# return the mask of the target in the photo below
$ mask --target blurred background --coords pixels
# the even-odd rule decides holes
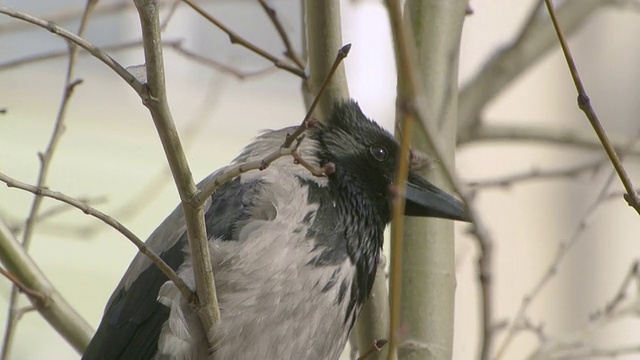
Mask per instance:
[[[640,257],[638,216],[620,197],[601,203],[585,220],[585,216],[611,175],[610,164],[577,176],[549,180],[535,179],[511,186],[480,191],[477,196],[480,213],[495,240],[493,277],[496,322],[513,320],[522,301],[548,269],[562,243],[575,240],[551,280],[534,299],[526,315],[534,326],[542,325],[548,340],[585,341],[600,349],[639,347],[640,322],[631,316],[609,326],[592,328],[589,316],[611,301],[633,261]],[[144,239],[179,202],[151,118],[133,90],[103,64],[85,54],[80,56],[75,75],[84,82],[75,88],[66,119],[66,128],[52,163],[47,185],[74,197],[89,199],[94,206],[119,220]],[[305,114],[299,80],[239,46],[230,44],[227,36],[181,4],[164,32],[164,39],[250,75],[243,79],[191,60],[169,47],[165,52],[167,82],[172,113],[182,135],[194,177],[198,180],[227,163],[261,130],[297,124]],[[66,51],[67,43],[43,30],[0,15],[0,107],[8,111],[0,117],[0,172],[33,185],[37,179],[39,162],[37,154],[46,148],[59,105],[67,63],[66,57],[8,67],[11,62],[44,53]],[[45,274],[84,318],[97,327],[107,300],[137,250],[118,233],[78,211],[45,198],[42,212],[65,210],[38,223],[30,252]],[[622,6],[623,1],[604,1],[569,41],[593,105],[611,137],[636,138],[639,128],[640,11],[633,6]],[[345,64],[351,94],[371,118],[392,129],[395,97],[395,67],[386,11],[380,0],[342,1],[343,39],[353,45]],[[487,123],[539,127],[586,134],[591,128],[575,103],[575,90],[560,51],[556,48],[516,79],[481,114]],[[466,143],[457,153],[457,172],[463,180],[473,181],[540,169],[563,169],[600,158],[605,153],[543,142],[502,140]],[[466,18],[462,40],[460,85],[470,82],[497,51],[512,42],[537,0],[471,0],[474,13]],[[474,358],[477,350],[479,288],[475,272],[477,247],[464,224],[458,224],[455,359]],[[255,1],[204,1],[202,6],[235,31],[276,55],[285,50],[267,16]],[[12,359],[63,359],[79,357],[36,312],[26,313],[18,327]],[[97,11],[89,24],[85,38],[100,47],[140,40],[139,22],[132,6],[114,12]],[[76,31],[83,1],[62,0],[51,2],[12,0],[0,3],[46,19],[77,13],[73,20],[55,21],[65,28]],[[32,196],[22,191],[0,187],[0,216],[18,232],[30,210]],[[269,3],[275,7],[297,49],[301,49],[302,28],[299,1],[275,0]],[[535,333],[527,332],[517,337],[505,353],[508,359],[523,359],[539,346]],[[108,52],[123,65],[130,66],[144,62],[141,46]],[[0,278],[0,337],[3,331],[11,283]],[[638,158],[630,155],[623,160],[633,180],[638,178]],[[99,7],[131,3],[118,0],[101,0]],[[608,192],[620,191],[619,179],[614,178]],[[497,346],[504,340],[504,332],[498,333]],[[638,351],[627,358],[640,358]]]

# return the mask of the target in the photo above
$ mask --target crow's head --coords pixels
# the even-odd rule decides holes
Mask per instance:
[[[355,101],[349,101],[336,104],[326,125],[322,126],[315,134],[322,145],[320,159],[323,163],[332,162],[336,165],[335,173],[330,176],[330,181],[354,197],[371,203],[382,221],[386,223],[390,222],[390,186],[393,182],[400,147],[392,135],[364,115]],[[468,221],[468,217],[461,202],[436,187],[410,169],[406,194],[405,215],[443,218],[457,220]]]

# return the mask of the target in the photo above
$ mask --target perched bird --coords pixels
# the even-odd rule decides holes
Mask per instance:
[[[213,194],[206,205],[205,221],[210,247],[221,319],[212,329],[203,329],[199,319],[172,283],[142,254],[137,255],[111,297],[98,330],[82,359],[338,359],[362,307],[370,294],[383,242],[383,232],[391,217],[391,197],[389,189],[393,181],[399,147],[393,136],[365,116],[354,101],[335,104],[327,122],[306,131],[306,138],[298,145],[302,158],[312,165],[321,167],[330,162],[334,164],[334,170],[329,176],[317,177],[288,157],[279,158],[263,171],[250,171],[226,183]],[[195,288],[182,209],[178,207],[149,237],[146,243],[166,261],[191,288]],[[468,221],[463,204],[410,170],[406,195],[406,214]],[[287,134],[293,132],[294,127],[262,133],[239,154],[233,164],[261,159],[281,146]],[[216,341],[211,349],[207,346],[206,331],[210,331]],[[210,175],[204,182],[212,180],[224,168]]]

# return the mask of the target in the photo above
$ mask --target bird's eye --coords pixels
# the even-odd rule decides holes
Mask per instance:
[[[371,146],[369,149],[373,157],[377,160],[381,162],[387,160],[388,156],[388,152],[387,149],[381,146]]]

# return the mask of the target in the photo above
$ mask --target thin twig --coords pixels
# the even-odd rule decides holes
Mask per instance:
[[[377,352],[380,352],[382,349],[388,342],[386,339],[380,339],[375,341],[371,344],[370,348],[363,352],[361,356],[357,358],[359,359],[357,360],[366,360],[366,358],[373,354]]]
[[[139,94],[143,94],[144,90],[143,84],[136,79],[133,75],[120,64],[99,48],[82,38],[65,29],[58,26],[53,23],[13,9],[4,6],[0,6],[0,13],[4,14],[40,27],[77,45],[89,52],[96,58],[112,69],[117,74]]]
[[[563,178],[572,178],[586,172],[597,172],[602,166],[606,164],[606,158],[600,159],[573,166],[551,169],[541,169],[535,168],[531,170],[484,180],[479,180],[469,181],[466,185],[475,190],[484,190],[494,188],[508,188],[514,185],[527,181],[554,179]]]
[[[473,135],[473,130],[483,125],[479,116],[484,107],[528,68],[537,63],[540,58],[551,50],[555,44],[552,31],[547,18],[539,14],[538,7],[534,5],[526,23],[519,34],[515,36],[514,41],[501,49],[488,59],[481,69],[468,83],[461,87],[459,94],[458,123],[458,140],[466,143]],[[564,1],[558,9],[558,13],[563,20],[568,34],[574,33],[584,22],[594,12],[607,0],[582,0],[578,1]]]
[[[463,188],[462,184],[446,160],[435,136],[436,132],[431,129],[435,121],[428,119],[424,99],[419,96],[417,82],[419,78],[417,74],[416,56],[409,44],[414,44],[413,35],[402,22],[402,16],[398,0],[386,0],[387,4],[396,52],[396,62],[398,70],[398,77],[405,83],[401,93],[404,98],[404,102],[399,102],[405,106],[401,110],[413,112],[412,116],[422,124],[428,144],[432,146],[431,153],[436,161],[441,165],[445,180],[465,204],[468,216],[473,225],[471,231],[476,237],[480,251],[477,268],[481,290],[481,322],[483,330],[481,342],[480,359],[488,359],[493,341],[493,312],[492,299],[493,287],[491,279],[491,272],[493,261],[493,241],[478,215],[470,196]],[[399,304],[394,305],[393,299],[395,290],[391,290],[391,313],[390,346],[389,359],[393,356],[396,346],[395,332],[399,324]],[[392,265],[392,271],[395,271],[396,267]],[[392,241],[397,240],[393,236]],[[394,259],[392,254],[392,264]]]
[[[609,349],[593,347],[587,340],[597,331],[607,325],[637,317],[640,303],[637,294],[635,299],[627,302],[627,306],[623,306],[624,301],[628,294],[630,286],[634,280],[636,289],[640,282],[639,260],[635,260],[631,266],[613,298],[603,309],[592,315],[584,327],[568,334],[563,334],[557,338],[550,338],[545,335],[541,327],[534,327],[527,323],[528,319],[523,319],[521,330],[535,331],[540,342],[538,347],[527,359],[576,359],[610,357],[615,357],[626,354],[640,353],[640,346],[636,345],[626,346],[619,346]],[[615,174],[610,177],[613,181]]]
[[[305,63],[298,54],[293,47],[285,29],[276,12],[271,6],[269,6],[265,0],[258,0],[260,4],[267,14],[277,31],[285,46],[286,50],[284,54],[288,58],[292,60],[300,69],[304,71],[305,67]]]
[[[205,184],[195,196],[189,201],[194,205],[199,206],[205,203],[208,198],[222,185],[228,181],[245,172],[252,170],[264,170],[274,161],[279,158],[286,155],[292,155],[297,162],[306,168],[313,174],[317,176],[327,176],[335,171],[334,164],[328,163],[322,168],[315,168],[302,159],[297,151],[297,148],[302,140],[301,136],[307,129],[317,126],[317,122],[312,119],[311,116],[323,93],[336,71],[339,65],[348,54],[350,47],[350,43],[342,47],[339,51],[330,70],[327,74],[321,87],[315,97],[313,102],[301,123],[292,134],[287,135],[281,147],[265,157],[261,160],[239,164],[231,167]],[[292,148],[292,142],[297,141],[296,145]]]
[[[592,131],[581,131],[577,129],[564,129],[534,125],[540,121],[533,120],[527,122],[527,125],[520,125],[487,123],[483,122],[469,134],[469,137],[463,139],[457,138],[457,145],[462,146],[485,142],[498,143],[529,142],[555,145],[571,149],[600,150],[602,146]],[[625,135],[612,136],[611,139],[615,148],[620,149],[632,139]],[[640,144],[632,147],[625,147],[625,150],[620,154],[627,155],[632,155],[636,156],[640,155]]]
[[[610,317],[619,307],[628,294],[628,290],[629,286],[634,279],[637,281],[640,280],[640,261],[638,260],[633,262],[628,271],[620,286],[611,301],[610,300],[602,310],[598,311],[590,316],[590,321],[594,322],[599,320],[605,317]]]
[[[193,145],[195,138],[204,134],[203,127],[211,121],[211,112],[215,109],[217,104],[224,92],[225,84],[217,76],[213,76],[209,81],[206,91],[202,91],[202,97],[200,103],[191,118],[186,125],[180,129],[181,138],[185,145],[185,150],[187,150]],[[136,194],[127,199],[125,203],[119,205],[112,213],[115,218],[122,220],[131,219],[152,204],[152,199],[167,186],[172,184],[171,172],[167,163],[154,177],[139,187],[140,189]],[[76,231],[84,236],[89,236],[94,232],[105,228],[99,224],[92,224]]]
[[[174,43],[169,45],[169,48],[186,57],[186,58],[207,66],[211,67],[223,73],[232,75],[233,76],[240,80],[244,80],[251,77],[256,77],[270,73],[278,69],[271,66],[260,70],[248,72],[244,72],[212,59],[205,57],[185,48],[181,43]]]
[[[40,166],[36,188],[42,188],[46,186],[49,169],[58,144],[65,129],[65,123],[67,109],[76,86],[82,83],[82,79],[75,79],[75,66],[78,58],[79,48],[74,43],[68,43],[68,63],[63,88],[62,97],[50,139],[45,152],[38,154],[40,161]],[[15,316],[19,292],[18,286],[12,286],[9,304],[9,314],[5,329],[5,334],[3,340],[1,358],[5,359],[9,357],[11,349],[14,333],[17,326],[18,320]],[[25,250],[28,251],[31,243],[33,233],[35,228],[36,220],[43,198],[42,196],[36,194],[33,199],[29,213],[26,220],[21,242]],[[78,37],[82,37],[88,24],[88,21],[97,3],[97,0],[87,0],[80,21],[79,27],[77,33]]]
[[[168,13],[165,17],[161,24],[160,29],[164,32],[168,26],[171,20],[175,14],[182,0],[171,0],[172,2]]]
[[[309,121],[323,94],[338,68],[340,64],[348,55],[351,48],[351,44],[347,44],[339,49],[335,59],[314,99],[307,112],[300,126],[292,134],[287,137],[283,146],[286,148],[290,146],[292,142],[300,136],[305,130]]]
[[[47,296],[43,293],[29,288],[21,283],[18,279],[6,270],[0,267],[0,274],[9,280],[15,286],[19,289],[19,291],[31,297],[43,302],[47,301]]]
[[[31,64],[44,61],[56,59],[68,56],[68,50],[63,51],[54,51],[16,59],[5,62],[0,64],[0,71],[11,69],[17,67]],[[101,50],[105,52],[110,51],[123,51],[143,45],[141,40],[136,40],[118,44],[108,45],[101,47]],[[169,40],[162,43],[166,46],[172,46],[180,44],[182,40]],[[80,52],[79,55],[85,55],[88,53]]]
[[[54,206],[48,209],[39,212],[39,213],[35,218],[35,222],[40,223],[51,218],[64,213],[68,211],[72,208],[63,204],[59,204],[58,206]],[[87,205],[93,206],[107,202],[107,198],[103,196],[104,197],[88,198],[77,198],[77,200]],[[24,229],[24,224],[13,224],[10,226],[11,230],[17,233]]]
[[[118,221],[102,212],[88,205],[84,202],[59,192],[41,188],[21,182],[0,172],[0,181],[4,183],[11,188],[15,188],[30,192],[36,195],[54,199],[70,205],[80,210],[84,213],[100,220],[123,235],[128,239],[161,270],[164,275],[175,284],[185,298],[190,299],[192,292],[184,282],[154,251],[146,246],[144,242],[140,239],[131,231]]]
[[[240,36],[221,22],[205,11],[202,7],[190,0],[182,0],[198,13],[216,26],[228,35],[231,43],[240,45],[268,60],[274,64],[275,66],[291,73],[303,79],[306,79],[305,71],[293,66],[262,49],[244,38]]]
[[[624,197],[628,204],[631,206],[640,214],[640,200],[630,179],[625,169],[599,120],[597,115],[591,104],[583,84],[581,80],[567,42],[558,21],[554,6],[550,0],[545,0],[546,5],[563,52],[578,94],[578,106],[585,114],[602,144],[628,195]]]
[[[204,203],[211,195],[225,183],[238,176],[249,171],[256,170],[265,170],[276,160],[284,156],[292,156],[295,161],[309,170],[313,175],[320,176],[326,176],[332,174],[335,170],[335,165],[332,163],[327,163],[323,168],[315,168],[303,159],[298,151],[298,146],[304,137],[299,137],[296,143],[293,147],[286,147],[282,146],[276,150],[266,155],[263,159],[243,163],[230,166],[218,175],[208,180],[202,187],[195,201]]]
[[[586,210],[569,240],[561,242],[554,257],[541,278],[537,281],[530,291],[523,297],[520,306],[509,327],[506,335],[496,353],[495,359],[501,359],[517,333],[520,325],[525,318],[529,307],[532,303],[546,286],[555,276],[562,261],[573,246],[580,241],[582,235],[588,226],[588,219],[602,203],[607,197],[607,191],[609,186],[613,179],[613,173],[607,180],[596,198]]]

